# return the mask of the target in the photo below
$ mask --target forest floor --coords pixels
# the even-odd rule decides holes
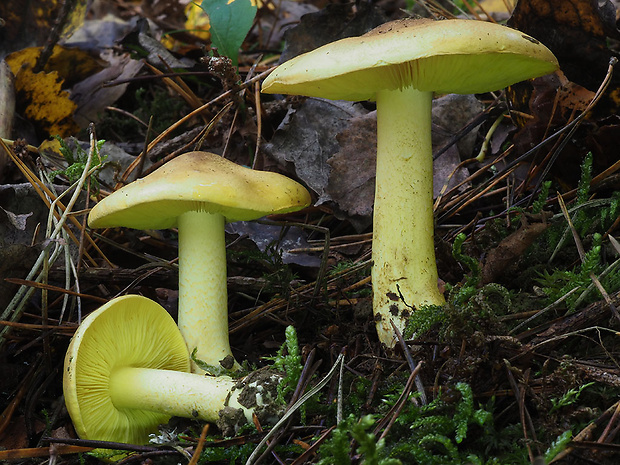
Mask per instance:
[[[620,73],[613,68],[620,37],[613,2],[596,9],[589,1],[521,0],[514,13],[509,2],[266,2],[254,13],[249,2],[234,17],[238,21],[228,34],[251,15],[236,66],[214,53],[203,10],[175,1],[95,1],[84,14],[78,2],[48,0],[53,14],[43,17],[11,0],[0,6],[0,18],[11,20],[1,52],[15,77],[13,90],[3,87],[0,102],[14,114],[11,125],[2,120],[0,156],[0,374],[0,461],[43,464],[152,463],[423,464],[616,464],[620,459],[620,366],[615,349],[620,331],[620,117]],[[183,153],[198,149],[216,153],[240,165],[282,173],[309,188],[313,204],[296,212],[226,225],[229,325],[232,353],[248,372],[272,365],[285,371],[287,421],[272,430],[269,424],[248,425],[229,438],[215,424],[175,417],[147,445],[110,444],[77,435],[62,396],[65,353],[80,321],[107,301],[124,294],[145,295],[176,317],[178,294],[178,229],[87,228],[87,210],[111,193]],[[280,61],[345,36],[359,35],[384,22],[408,16],[488,18],[485,13],[537,38],[555,53],[562,71],[500,92],[465,96],[436,96],[433,107],[435,245],[439,284],[447,305],[417,309],[398,344],[389,350],[378,341],[373,314],[371,277],[376,113],[374,104],[261,94],[260,83]],[[79,28],[71,35],[63,27],[73,23]],[[55,20],[66,6],[69,19]],[[261,442],[269,430],[268,450]]]

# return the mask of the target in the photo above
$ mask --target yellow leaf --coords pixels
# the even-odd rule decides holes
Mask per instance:
[[[208,16],[204,12],[197,3],[191,2],[186,5],[184,12],[185,12],[186,20],[184,24],[185,31],[200,39],[207,41],[210,37],[210,25]],[[162,37],[161,42],[168,50],[176,51],[183,46],[182,42],[176,39],[174,33],[170,34],[166,34]]]
[[[187,18],[185,26],[189,32],[198,37],[205,40],[209,39],[210,35],[209,31],[210,27],[209,19],[205,12],[195,3],[191,2],[186,6],[185,11]]]
[[[13,53],[6,57],[6,61],[15,76],[15,86],[17,93],[17,111],[32,123],[37,131],[39,136],[43,138],[57,134],[63,137],[77,133],[79,129],[73,118],[77,105],[71,100],[68,92],[62,89],[68,87],[103,69],[99,62],[85,51],[63,47],[56,45],[42,72],[33,74],[33,69],[41,52],[44,47],[31,47]]]
[[[31,68],[22,68],[16,77],[15,84],[17,95],[17,109],[21,108],[22,116],[29,120],[36,128],[39,136],[45,137],[58,134],[62,137],[74,134],[80,129],[72,118],[77,106],[69,97],[69,93],[62,90],[62,81],[55,71],[48,73],[43,72],[33,73]]]
[[[43,70],[44,72],[48,72],[56,71],[63,80],[65,88],[71,87],[75,82],[82,81],[87,77],[100,71],[103,67],[96,58],[92,57],[88,52],[75,48],[69,48],[56,45]],[[43,48],[44,47],[31,47],[11,53],[6,60],[15,76],[21,68],[26,67],[33,68]]]

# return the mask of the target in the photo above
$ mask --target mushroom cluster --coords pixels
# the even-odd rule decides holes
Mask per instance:
[[[161,306],[142,296],[128,295],[115,298],[86,317],[73,337],[66,355],[63,382],[65,402],[78,434],[81,438],[133,443],[145,443],[158,426],[173,416],[196,418],[218,423],[222,430],[230,432],[256,415],[266,423],[273,423],[278,414],[275,402],[281,375],[274,373],[254,372],[238,382],[227,376],[206,376],[195,360],[210,366],[238,367],[229,346],[224,229],[225,221],[252,220],[270,214],[296,211],[310,204],[310,195],[302,185],[277,173],[253,171],[208,152],[190,152],[174,159],[149,175],[120,189],[99,202],[89,213],[89,225],[94,228],[123,226],[139,229],[162,229],[177,227],[179,234],[179,326]]]
[[[391,322],[402,332],[411,313],[420,306],[441,305],[446,301],[438,289],[438,275],[435,261],[432,175],[431,104],[433,93],[481,93],[497,90],[517,82],[551,73],[558,68],[558,62],[552,53],[537,40],[521,32],[498,24],[469,20],[446,20],[406,19],[387,23],[359,37],[342,39],[291,59],[275,69],[263,83],[262,92],[298,95],[355,101],[375,99],[377,108],[377,152],[372,254],[373,307],[379,338],[387,347],[393,347],[397,340]]]
[[[226,273],[225,222],[254,220],[270,214],[285,213],[298,210],[310,204],[310,195],[302,185],[278,173],[258,171],[243,167],[212,153],[204,152],[190,152],[173,159],[149,175],[119,189],[98,203],[90,212],[88,220],[90,228],[125,227],[140,229],[158,229],[178,227],[179,276],[179,303],[178,326],[192,356],[210,367],[238,368],[229,345]],[[192,372],[204,372],[193,360]]]

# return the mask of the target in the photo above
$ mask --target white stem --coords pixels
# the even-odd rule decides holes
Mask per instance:
[[[117,409],[131,409],[144,410],[187,418],[197,418],[210,422],[216,422],[219,418],[219,412],[228,404],[228,399],[236,382],[228,377],[210,377],[192,373],[155,369],[126,367],[115,370],[110,379],[110,394],[112,402]],[[247,419],[251,421],[251,411],[244,408],[244,413]],[[234,401],[234,408],[242,408],[239,403]]]
[[[187,344],[190,354],[197,348],[196,358],[217,367],[221,360],[232,354],[229,343],[225,236],[224,229],[225,221],[222,215],[196,211],[191,211],[181,215],[178,220],[179,242],[179,303],[178,326]],[[204,373],[193,361],[192,372]]]
[[[422,92],[409,87],[400,90],[382,91],[377,94],[377,165],[373,228],[373,267],[372,271],[373,293],[373,306],[379,338],[387,347],[393,347],[397,341],[390,320],[402,331],[411,313],[420,305],[440,305],[445,302],[437,286],[437,273],[434,250],[433,173],[431,137],[431,112],[432,92]]]

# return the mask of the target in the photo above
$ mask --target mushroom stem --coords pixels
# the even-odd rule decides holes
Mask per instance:
[[[433,190],[433,167],[431,137],[431,111],[432,93],[420,91],[412,87],[405,87],[399,90],[382,90],[377,93],[377,151],[376,184],[373,225],[373,307],[379,339],[388,347],[393,347],[396,341],[390,319],[402,332],[410,314],[421,305],[442,305],[445,301],[438,289],[438,277],[435,259],[434,243]]]
[[[252,416],[251,410],[241,406],[231,394],[235,385],[235,381],[228,377],[206,377],[199,374],[148,368],[124,367],[114,371],[110,379],[110,397],[115,407],[119,409],[135,409],[148,411],[187,418],[197,418],[210,422],[216,422],[219,418],[219,412],[227,406],[242,409],[247,420],[251,422]]]
[[[232,363],[225,368],[239,367],[233,358],[229,343],[225,235],[224,231],[225,219],[223,215],[196,210],[181,214],[178,219],[179,243],[179,303],[178,326],[187,344],[190,355],[196,349],[195,358],[218,368],[222,360],[230,356]],[[205,372],[192,361],[192,371],[196,373]]]

